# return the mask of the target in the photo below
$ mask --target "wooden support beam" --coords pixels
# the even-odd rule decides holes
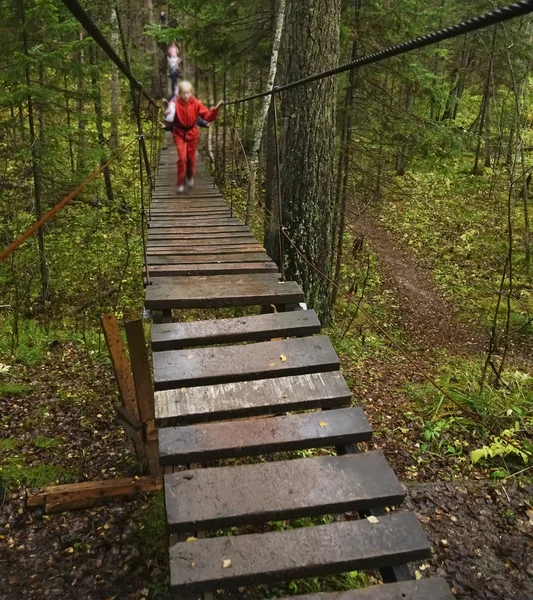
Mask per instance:
[[[100,320],[106,341],[119,391],[123,406],[126,411],[120,411],[117,406],[117,411],[124,417],[127,415],[136,422],[140,422],[140,415],[137,403],[134,381],[130,364],[120,332],[118,321],[115,315],[111,313],[102,316]],[[145,457],[145,448],[142,431],[124,428],[131,435],[137,457],[141,459]]]
[[[46,487],[38,492],[31,490],[26,490],[26,503],[28,507],[35,507],[42,506],[47,513],[86,508],[103,504],[114,498],[122,498],[132,496],[138,493],[152,492],[162,489],[162,477],[144,476],[85,482]]]
[[[155,417],[154,400],[154,391],[142,319],[125,320],[126,337],[128,345],[140,420],[145,426],[145,439],[146,457],[150,474],[155,475],[160,473],[158,448],[157,433],[154,422]]]

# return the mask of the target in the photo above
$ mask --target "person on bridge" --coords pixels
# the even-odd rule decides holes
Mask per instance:
[[[182,60],[179,54],[179,48],[174,41],[168,48],[168,54],[167,58],[169,70],[169,76],[171,80],[171,87],[172,97],[176,94],[178,80],[181,78],[181,74],[180,67]]]
[[[199,138],[199,131],[197,123],[198,116],[209,123],[217,119],[219,108],[224,102],[220,101],[214,108],[209,109],[193,96],[193,85],[187,81],[181,81],[178,85],[178,93],[169,104],[164,116],[165,128],[171,130],[176,146],[178,155],[177,168],[177,194],[184,193],[186,182],[188,187],[193,187],[196,161],[196,154]]]

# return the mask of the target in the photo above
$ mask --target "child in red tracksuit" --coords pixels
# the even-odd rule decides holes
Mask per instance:
[[[178,85],[178,93],[169,105],[164,117],[167,128],[171,128],[178,154],[177,171],[177,194],[183,193],[185,188],[185,180],[189,188],[194,186],[194,179],[197,147],[199,139],[199,131],[196,118],[200,117],[210,123],[217,118],[219,109],[223,102],[219,102],[211,111],[203,105],[198,99],[193,96],[193,89],[191,83],[187,81],[181,81]]]

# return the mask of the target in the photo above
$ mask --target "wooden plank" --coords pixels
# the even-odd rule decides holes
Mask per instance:
[[[160,472],[159,465],[157,436],[149,436],[148,432],[153,430],[153,424],[155,416],[154,401],[154,393],[142,320],[125,320],[125,327],[132,368],[134,382],[140,417],[145,426],[146,446],[146,456],[150,475],[156,475]]]
[[[350,404],[351,394],[342,374],[336,370],[331,372],[303,375],[228,384],[177,389],[155,393],[155,401],[156,423],[162,424],[184,425],[197,423],[262,415],[273,413],[321,408],[339,408]]]
[[[201,249],[218,248],[247,246],[251,246],[258,244],[252,236],[246,236],[229,238],[209,239],[202,238],[198,240],[184,240],[165,235],[155,235],[149,236],[148,245],[159,245],[170,244],[174,247],[179,248],[195,250],[196,248]],[[265,249],[261,246],[263,250]]]
[[[323,372],[340,369],[340,362],[328,336],[315,336],[277,341],[260,342],[246,345],[226,346],[210,348],[199,348],[156,352],[153,356],[154,376],[155,389],[160,390],[170,389],[174,387],[195,386],[238,381],[247,381],[263,378]]]
[[[238,225],[243,223],[241,221],[227,214],[216,214],[212,215],[206,214],[189,215],[184,213],[180,214],[174,214],[169,211],[167,211],[156,214],[152,213],[150,219],[150,225],[153,227],[161,223],[168,223],[172,226],[190,226],[204,223],[206,225]]]
[[[280,282],[276,275],[264,274],[247,274],[245,275],[229,275],[217,280],[217,276],[202,277],[159,278],[150,285],[146,292],[145,305],[148,309],[183,308],[211,308],[227,306],[245,306],[277,304],[296,304],[304,301],[304,295],[299,285],[294,282]],[[158,264],[162,264],[160,259],[165,257],[159,257]],[[154,264],[152,257],[150,264]]]
[[[260,244],[252,243],[231,245],[231,244],[221,246],[205,245],[185,245],[181,242],[175,242],[168,240],[150,240],[147,247],[148,251],[152,252],[163,251],[172,251],[179,255],[204,254],[210,255],[234,253],[260,252],[265,253],[265,249]]]
[[[246,252],[211,254],[199,254],[193,255],[185,254],[181,254],[179,250],[151,250],[148,254],[148,265],[157,264],[162,263],[154,262],[162,258],[167,259],[172,259],[173,264],[194,264],[209,263],[240,262],[269,262],[270,258],[266,253],[258,252]]]
[[[451,591],[445,579],[439,577],[395,583],[383,585],[374,585],[370,587],[362,589],[356,589],[342,592],[326,593],[320,593],[285,597],[279,600],[454,600],[454,596]]]
[[[360,407],[288,415],[272,417],[219,422],[187,426],[162,428],[159,432],[159,448],[160,464],[165,465],[188,464],[192,462],[208,462],[223,459],[331,446],[337,446],[365,442],[371,439],[372,429]]]
[[[171,231],[173,233],[177,235],[191,233],[200,234],[223,233],[250,233],[248,226],[239,224],[235,225],[212,225],[200,224],[197,226],[178,226],[172,223],[156,222],[150,222],[150,231],[159,232]]]
[[[165,501],[168,531],[173,533],[191,532],[198,528],[205,531],[214,529],[356,511],[363,511],[374,507],[395,506],[402,503],[405,495],[402,487],[383,455],[378,452],[368,452],[357,455],[329,456],[224,467],[192,470],[165,475]]]
[[[365,519],[312,527],[305,527],[285,531],[214,538],[173,544],[170,548],[171,587],[175,590],[206,591],[272,583],[277,585],[280,581],[357,570],[377,568],[381,566],[426,559],[430,556],[430,548],[423,531],[414,514],[410,513],[400,513],[381,518],[376,524]]]
[[[188,230],[184,233],[175,234],[172,229],[153,230],[149,232],[148,239],[176,239],[181,241],[190,240],[220,239],[230,241],[230,242],[235,238],[248,238],[252,240],[256,240],[250,233],[234,232],[226,232],[198,233],[198,230]]]
[[[149,265],[149,272],[151,277],[185,276],[204,275],[239,274],[244,273],[274,273],[278,271],[277,264],[270,262],[246,262],[244,263],[210,263],[202,264],[182,265],[178,264],[174,265]]]
[[[321,329],[321,324],[314,310],[305,310],[282,313],[256,315],[234,318],[218,319],[168,324],[164,325],[151,325],[151,346],[153,351],[170,350],[177,350],[190,347],[251,341],[262,341],[280,337],[307,336],[319,333]]]
[[[27,506],[44,506],[47,513],[86,508],[104,503],[109,500],[114,498],[132,496],[138,493],[142,493],[156,491],[162,489],[162,478],[148,476],[144,477],[134,477],[77,483],[46,487],[37,494],[26,489]]]

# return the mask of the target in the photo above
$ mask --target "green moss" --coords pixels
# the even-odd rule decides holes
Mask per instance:
[[[73,481],[77,477],[78,473],[71,469],[66,469],[65,467],[51,464],[44,464],[29,466],[25,464],[22,458],[18,457],[14,457],[0,464],[0,483],[4,487],[9,487],[13,486],[17,487],[40,488],[59,483],[68,483]]]

